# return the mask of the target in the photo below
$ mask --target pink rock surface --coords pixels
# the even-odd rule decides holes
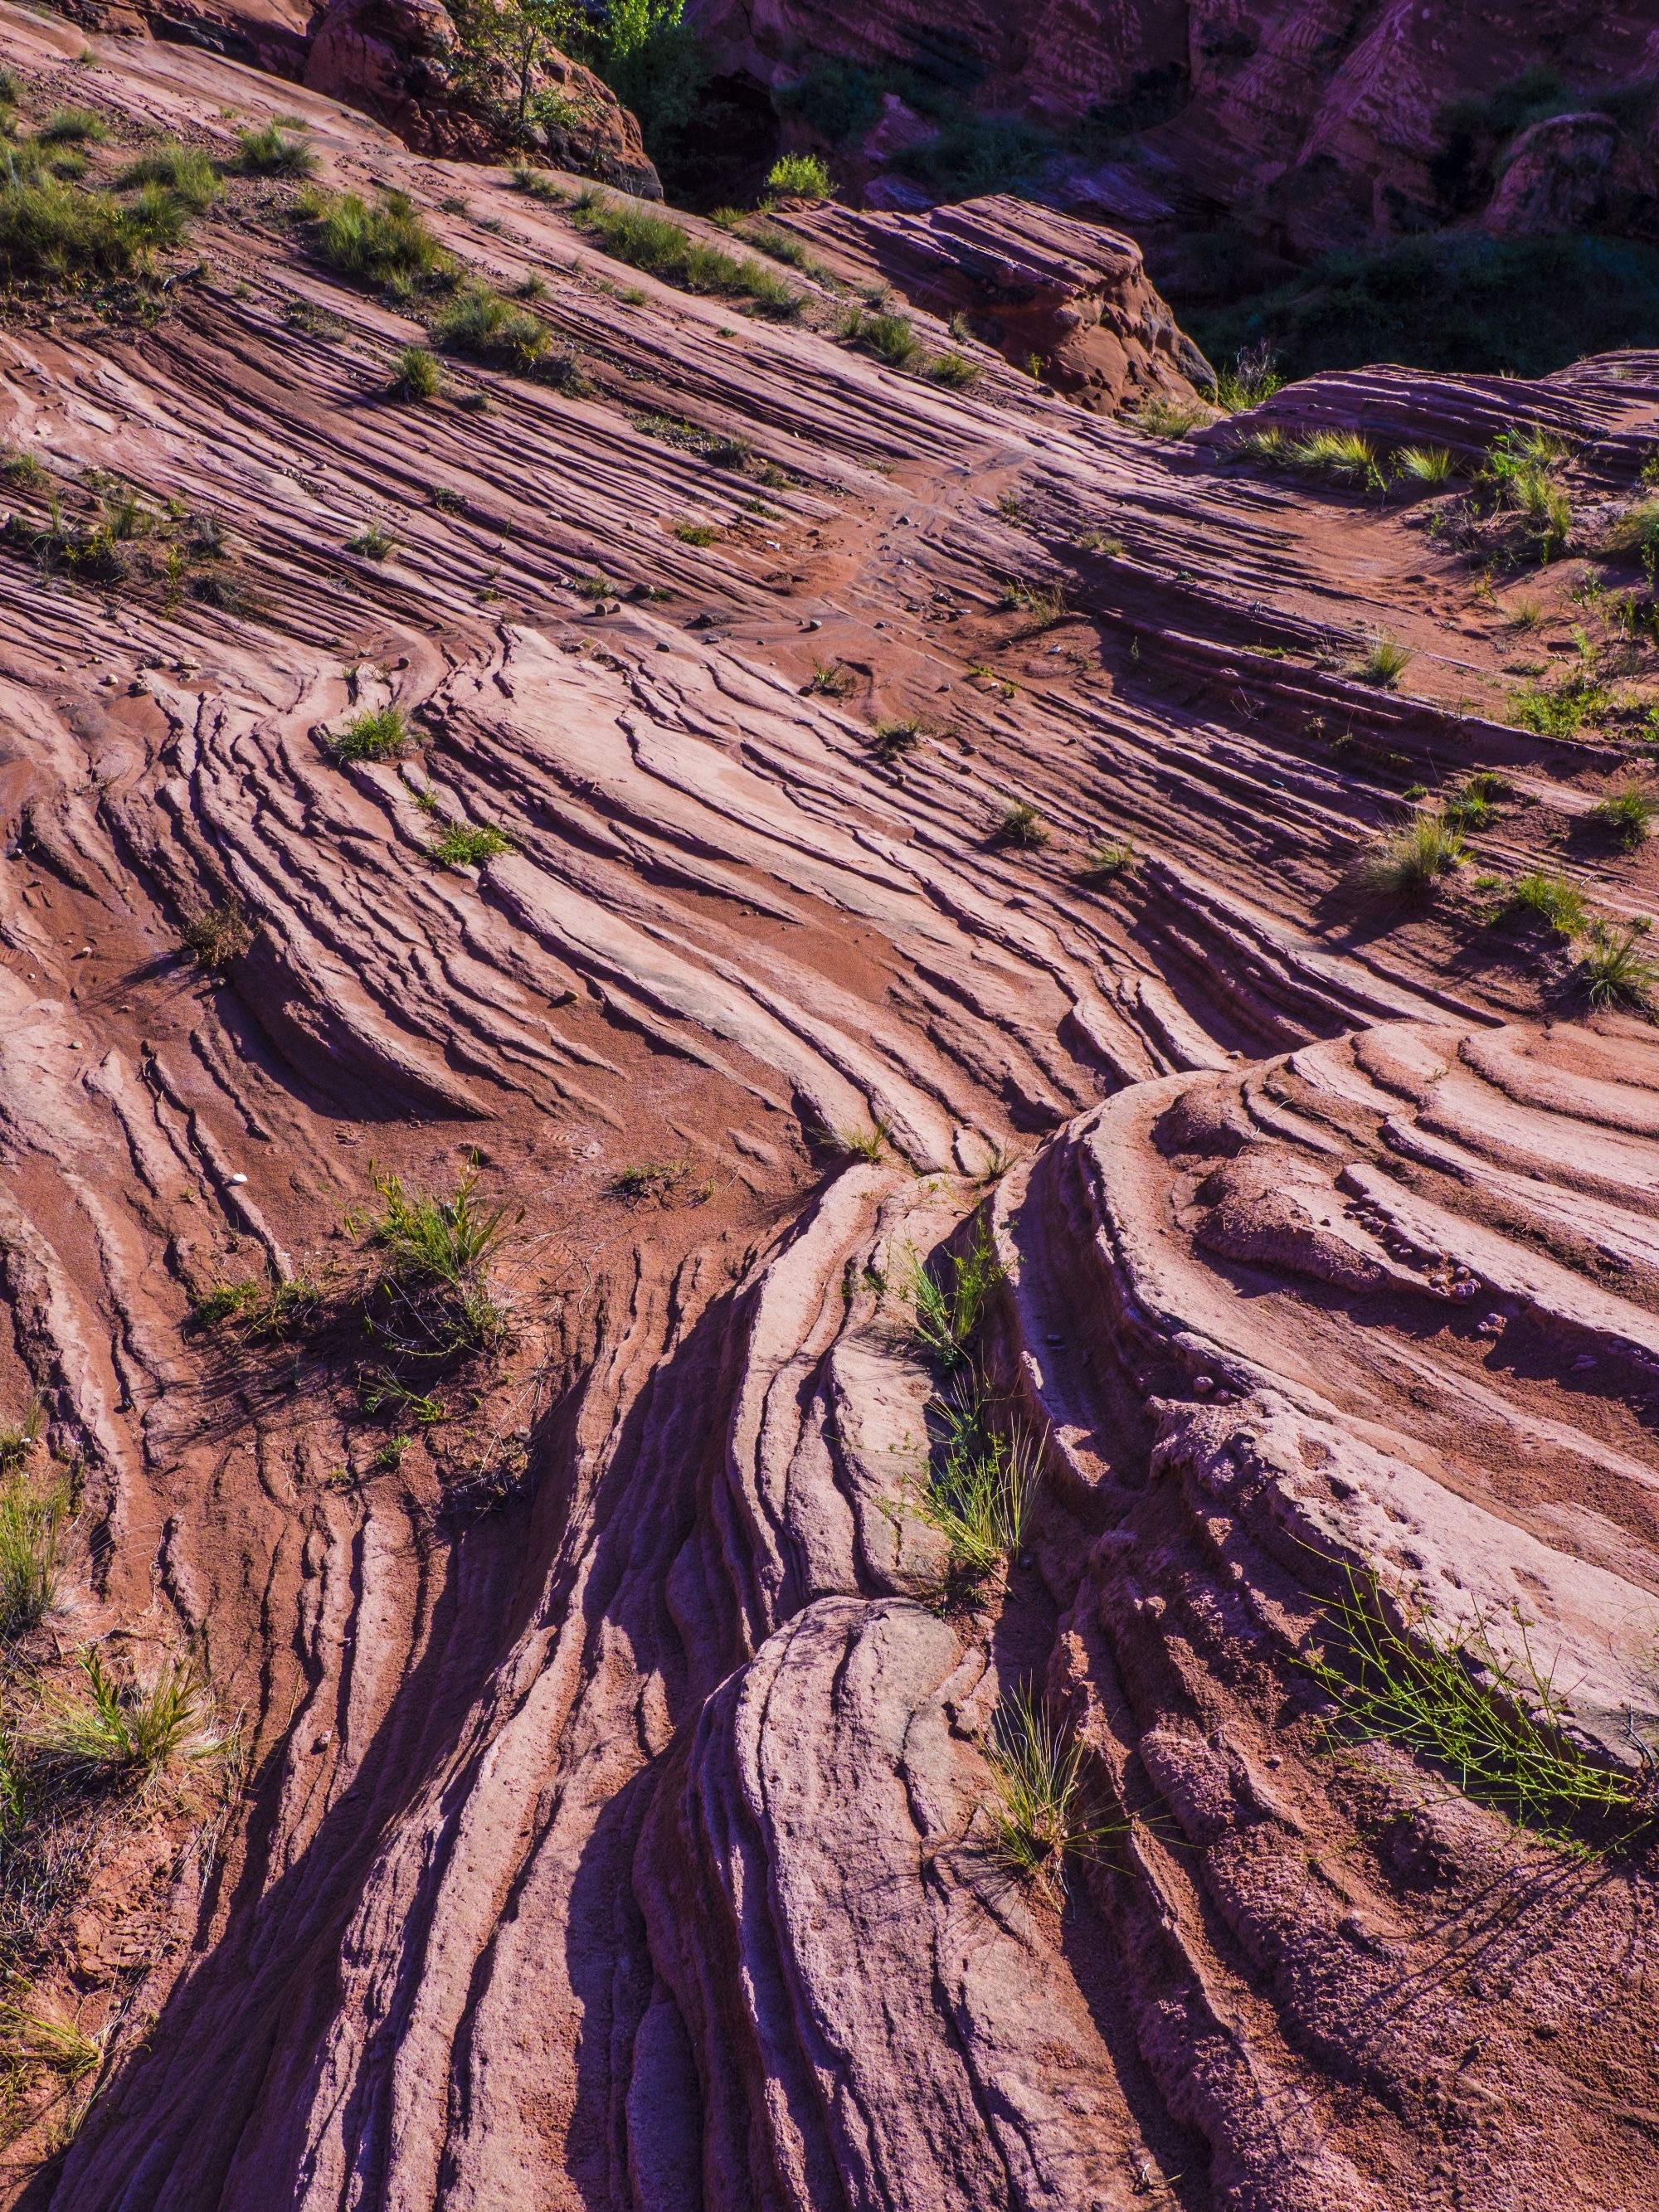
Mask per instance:
[[[1606,838],[1592,810],[1646,761],[1626,731],[1659,686],[1613,614],[1641,568],[1578,552],[1486,583],[1452,542],[1457,488],[1384,500],[1262,471],[1070,404],[921,306],[903,370],[846,331],[847,292],[787,262],[788,313],[674,288],[602,252],[576,207],[407,147],[358,111],[185,46],[112,40],[0,8],[27,126],[72,99],[105,118],[94,182],[161,135],[231,155],[239,126],[295,114],[325,191],[399,188],[466,271],[547,325],[541,376],[445,352],[441,392],[417,404],[389,386],[448,293],[391,301],[330,271],[289,182],[233,175],[127,317],[19,284],[0,333],[0,1418],[76,1471],[66,1616],[3,1657],[20,1732],[88,1643],[115,1668],[195,1656],[241,1742],[222,1793],[111,1796],[105,1849],[20,1971],[19,1996],[104,2038],[94,2097],[20,2061],[8,2188],[57,2212],[933,2210],[940,2204],[1326,2212],[1651,2206],[1656,2014],[1651,1832],[1551,1841],[1401,1745],[1353,1743],[1309,1664],[1352,1573],[1419,1638],[1478,1632],[1512,1680],[1522,1634],[1559,1693],[1565,1741],[1637,1786],[1653,1730],[1659,1066],[1640,1011],[1594,1008],[1578,939],[1528,931],[1470,878],[1550,871],[1615,933],[1655,910],[1659,860]],[[356,1327],[264,1341],[195,1302],[384,1266],[374,1176],[443,1196],[470,1162],[507,1232],[489,1274],[508,1326],[491,1354],[388,1405]],[[1659,432],[1653,362],[1628,355],[1527,387],[1373,371],[1303,389],[1301,404],[1477,449],[1502,416],[1558,430],[1577,542],[1606,546]],[[927,1499],[952,1382],[915,1327],[922,1262],[942,1285],[981,1225],[1005,1267],[970,1347],[1000,1434],[1028,1433],[1043,1477],[1010,1557],[965,1586]],[[998,1849],[997,1732],[1023,1691],[1075,1733],[1089,1833],[1037,1880]],[[1499,781],[1468,863],[1420,902],[1359,896],[1355,858],[1480,769]],[[1572,639],[1632,654],[1604,726],[1545,736],[1515,720],[1516,633]],[[342,762],[328,738],[396,707],[402,754]],[[234,903],[246,949],[187,957],[182,931]],[[1380,628],[1414,655],[1392,692],[1355,673]],[[440,843],[463,826],[500,833],[472,862]],[[927,364],[955,347],[979,374],[951,386]]]

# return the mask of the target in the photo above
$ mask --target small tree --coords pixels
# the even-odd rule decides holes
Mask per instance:
[[[690,119],[708,72],[695,32],[684,21],[684,0],[609,0],[599,68],[619,99],[637,115],[646,143],[654,153],[663,137],[678,131]]]
[[[521,131],[530,121],[535,76],[554,56],[583,45],[590,33],[589,19],[576,0],[459,0],[450,9],[462,45],[463,73],[477,78],[495,64],[504,69],[514,84],[512,118]]]

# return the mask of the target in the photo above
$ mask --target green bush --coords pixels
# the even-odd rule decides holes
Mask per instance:
[[[432,330],[440,344],[449,349],[480,359],[528,368],[548,353],[550,340],[546,325],[530,311],[514,306],[484,283],[474,281],[463,284],[434,319]]]
[[[246,174],[300,178],[310,175],[317,167],[316,157],[303,140],[289,137],[273,121],[258,128],[240,131],[237,166]]]
[[[819,201],[831,198],[834,186],[826,166],[817,155],[799,154],[781,156],[774,165],[766,181],[770,191],[790,197]]]
[[[442,372],[439,363],[428,348],[411,344],[400,349],[394,358],[388,389],[393,396],[410,402],[423,402],[437,397],[442,386]]]
[[[177,246],[186,234],[186,210],[166,187],[145,185],[127,206],[107,193],[74,190],[52,177],[11,180],[0,173],[0,272],[8,276],[59,282],[78,277],[126,276],[144,268],[154,248]]]
[[[428,848],[428,855],[435,864],[449,869],[477,866],[512,848],[513,840],[495,824],[447,823],[441,836]]]
[[[301,210],[315,223],[314,241],[320,256],[339,272],[364,283],[407,288],[418,280],[440,276],[448,272],[450,261],[405,194],[390,191],[372,206],[356,193],[312,197]]]
[[[607,254],[691,293],[749,298],[769,315],[789,316],[799,313],[802,301],[775,273],[751,258],[742,259],[691,238],[681,225],[644,210],[592,193],[581,196],[575,204],[574,221]]]
[[[108,126],[95,112],[83,107],[66,106],[54,111],[40,125],[37,135],[41,141],[48,144],[98,143],[108,139]]]
[[[115,180],[118,189],[127,190],[150,185],[166,187],[194,212],[204,211],[219,195],[221,186],[218,174],[208,155],[199,149],[173,140],[149,149],[122,168]]]
[[[15,1468],[0,1479],[0,1638],[14,1639],[39,1626],[58,1606],[62,1574],[62,1552],[64,1533],[72,1514],[70,1492],[60,1480],[39,1484]]]
[[[402,709],[393,706],[376,711],[366,711],[351,717],[342,730],[324,739],[327,750],[337,761],[384,761],[400,757],[408,749],[411,737]]]

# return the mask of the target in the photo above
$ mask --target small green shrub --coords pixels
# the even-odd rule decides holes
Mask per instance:
[[[1085,1801],[1083,1743],[1026,1688],[1003,1701],[998,1708],[986,1749],[996,1793],[988,1809],[994,1855],[1012,1875],[1063,1892],[1066,1858],[1093,1854],[1105,1837],[1123,1824],[1102,1822]]]
[[[826,1133],[829,1141],[836,1152],[847,1157],[859,1158],[871,1164],[878,1163],[884,1156],[891,1142],[890,1132],[886,1122],[878,1119],[866,1127],[850,1127]]]
[[[237,165],[244,174],[304,178],[313,173],[317,167],[316,156],[303,140],[288,136],[274,121],[255,129],[240,131]]]
[[[1524,1628],[1517,1627],[1522,1656],[1517,1662],[1498,1648],[1483,1616],[1455,1633],[1436,1629],[1424,1612],[1413,1615],[1404,1631],[1391,1625],[1387,1601],[1376,1577],[1350,1572],[1346,1593],[1322,1607],[1323,1626],[1334,1648],[1313,1645],[1303,1662],[1338,1706],[1334,1731],[1340,1738],[1390,1741],[1447,1771],[1461,1790],[1543,1834],[1563,1838],[1578,1820],[1626,1814],[1636,1793],[1630,1779],[1595,1763],[1567,1735],[1567,1711],[1532,1658]]]
[[[1605,922],[1594,925],[1578,964],[1577,978],[1587,991],[1591,1005],[1598,1008],[1623,1005],[1645,1011],[1659,985],[1659,964],[1644,949],[1649,924],[1639,921],[1620,933]]]
[[[912,1249],[907,1252],[898,1293],[912,1310],[912,1332],[918,1344],[947,1372],[965,1364],[991,1295],[1006,1280],[988,1224],[981,1219],[964,1252],[945,1254],[936,1277]]]
[[[351,191],[332,196],[316,195],[303,202],[301,210],[314,224],[314,242],[320,257],[340,273],[363,283],[406,290],[417,283],[448,274],[450,261],[405,193],[386,191],[374,205]]]
[[[235,899],[229,899],[186,922],[180,933],[181,942],[205,972],[216,975],[247,952],[255,934],[244,910]]]
[[[766,179],[769,189],[781,195],[815,201],[823,201],[832,197],[833,185],[827,167],[817,155],[796,154],[779,158]]]
[[[1004,582],[999,599],[1003,610],[1021,611],[1030,617],[1032,628],[1039,632],[1054,627],[1066,618],[1070,611],[1063,585],[1042,585],[1025,579],[1012,578]]]
[[[719,542],[721,533],[717,526],[682,519],[673,524],[673,534],[681,542],[695,547],[707,547]]]
[[[912,1492],[920,1517],[946,1539],[953,1578],[971,1584],[985,1581],[1019,1552],[1030,1507],[1042,1476],[1042,1455],[1036,1438],[1017,1424],[1006,1434],[990,1427],[983,1394],[971,1389],[934,1400],[930,1409],[940,1443],[925,1481]]]
[[[42,2067],[57,2075],[71,2088],[98,2071],[103,2063],[106,2048],[106,2033],[90,2033],[58,2011],[12,2001],[0,2006],[0,2057],[17,2065]]]
[[[1542,736],[1565,741],[1574,738],[1596,722],[1613,704],[1613,690],[1596,678],[1592,669],[1582,666],[1553,685],[1527,684],[1510,696],[1510,710],[1516,724]]]
[[[597,193],[584,192],[574,204],[574,219],[610,256],[641,268],[667,283],[696,294],[747,298],[768,313],[787,318],[799,313],[801,299],[775,275],[752,259],[741,259],[691,238],[683,226],[644,210],[607,200]]]
[[[377,520],[369,524],[360,532],[348,542],[347,550],[362,557],[378,562],[386,559],[394,547],[396,540],[382,524]]]
[[[1607,534],[1607,550],[1617,554],[1638,556],[1659,550],[1659,501],[1649,499],[1627,509]]]
[[[918,364],[924,349],[908,317],[854,305],[843,310],[836,323],[836,335],[896,369],[906,369]]]
[[[1449,482],[1455,473],[1455,465],[1449,450],[1438,447],[1409,447],[1400,449],[1395,457],[1401,474],[1419,483],[1438,486]]]
[[[1589,819],[1622,848],[1629,850],[1646,839],[1656,810],[1656,803],[1650,792],[1644,786],[1630,784],[1602,798],[1589,810]]]
[[[40,1717],[27,1739],[42,1756],[74,1778],[97,1786],[149,1784],[178,1764],[198,1764],[223,1756],[227,1739],[213,1724],[207,1688],[195,1668],[175,1662],[163,1666],[149,1683],[119,1682],[106,1670],[98,1651],[90,1649],[79,1656],[85,1687],[70,1692],[51,1687],[43,1692]]]
[[[361,712],[350,719],[341,732],[331,734],[325,739],[326,748],[337,761],[386,761],[402,757],[408,750],[411,738],[403,710],[393,705],[379,710]]]
[[[1411,651],[1388,635],[1379,632],[1375,635],[1368,650],[1355,671],[1361,681],[1384,689],[1392,690],[1413,656]]]
[[[1123,419],[1145,435],[1167,441],[1178,441],[1212,419],[1212,410],[1202,400],[1161,395],[1150,395]]]
[[[1510,787],[1503,778],[1490,771],[1477,771],[1468,777],[1458,791],[1443,803],[1443,817],[1449,825],[1467,832],[1487,830],[1495,817],[1498,801],[1510,794]]]
[[[1371,441],[1358,431],[1330,428],[1316,428],[1291,442],[1288,455],[1296,465],[1339,483],[1379,488],[1383,481],[1378,455]]]
[[[542,361],[551,343],[547,327],[536,315],[514,306],[483,283],[470,282],[462,285],[434,319],[434,335],[444,348],[486,361],[498,361],[526,368]]]
[[[61,1592],[63,1540],[73,1514],[69,1488],[58,1479],[39,1483],[15,1468],[0,1478],[0,1639],[13,1640],[33,1631],[58,1609]]]
[[[401,349],[394,357],[388,390],[392,396],[409,402],[423,403],[437,397],[442,387],[442,371],[440,363],[428,349],[415,343]]]
[[[447,868],[473,866],[512,848],[513,840],[495,824],[447,823],[441,836],[428,848],[428,855],[435,864]]]
[[[838,661],[825,663],[815,661],[812,674],[804,687],[805,692],[821,694],[840,699],[848,696],[856,688],[858,679],[854,672]]]
[[[889,763],[915,749],[928,733],[928,725],[921,716],[909,715],[884,720],[874,726],[871,738],[872,749],[879,759]]]
[[[930,380],[950,389],[968,389],[977,384],[984,374],[982,365],[954,349],[928,356],[923,373]]]
[[[550,204],[563,204],[568,196],[549,173],[520,164],[513,169],[511,180],[514,190]]]
[[[94,111],[84,107],[65,106],[53,111],[39,127],[37,136],[41,143],[50,144],[101,143],[110,137],[107,124]]]
[[[1278,371],[1271,347],[1263,343],[1239,349],[1231,362],[1218,372],[1213,404],[1227,414],[1237,413],[1260,404],[1281,388],[1285,380]]]
[[[129,274],[146,265],[153,249],[177,245],[185,234],[186,210],[164,187],[145,186],[128,206],[104,192],[75,191],[49,175],[29,181],[0,169],[0,276],[58,282],[87,276],[113,276]]]
[[[221,191],[220,178],[210,159],[202,149],[174,140],[148,149],[119,172],[115,180],[118,189],[128,190],[149,185],[162,186],[173,192],[194,212],[203,212],[215,202]]]
[[[1080,872],[1085,880],[1098,884],[1111,881],[1129,870],[1134,863],[1136,854],[1133,840],[1103,840],[1092,847]]]
[[[1567,879],[1535,870],[1519,876],[1510,888],[1502,908],[1505,915],[1521,922],[1540,924],[1561,937],[1571,939],[1583,934],[1587,925],[1587,911],[1583,892]]]
[[[1434,813],[1418,813],[1395,830],[1379,838],[1360,861],[1358,874],[1362,887],[1373,892],[1424,896],[1432,891],[1442,878],[1461,865],[1466,854],[1462,834]]]
[[[1017,801],[1010,804],[1000,818],[994,834],[994,842],[1020,850],[1036,850],[1048,842],[1050,834],[1036,808],[1029,802]]]
[[[507,1332],[507,1316],[491,1292],[490,1267],[513,1228],[508,1206],[483,1204],[477,1197],[478,1170],[469,1166],[447,1198],[410,1189],[394,1174],[374,1177],[380,1209],[364,1224],[348,1222],[365,1228],[368,1243],[386,1256],[369,1310],[376,1328],[407,1356],[448,1359],[459,1352],[485,1349],[499,1342]]]

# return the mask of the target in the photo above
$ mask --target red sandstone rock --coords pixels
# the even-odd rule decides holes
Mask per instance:
[[[393,128],[415,150],[479,161],[499,158],[507,143],[501,124],[459,77],[454,64],[456,27],[441,0],[331,0],[315,28],[305,67],[305,81],[310,88],[361,108]],[[532,120],[526,127],[529,143],[556,164],[646,197],[660,198],[660,187],[634,117],[591,70],[562,55],[534,72],[532,95],[557,100],[557,121]],[[518,97],[503,69],[495,94],[505,106]]]
[[[1114,414],[1157,396],[1193,399],[1195,384],[1213,386],[1213,374],[1148,280],[1139,250],[1128,236],[1005,196],[916,212],[857,213],[831,204],[781,215],[780,223],[811,242],[856,280],[884,282],[913,303],[946,320],[962,315],[975,334],[1022,368],[1036,357],[1046,380],[1091,410]]]
[[[1176,179],[1187,207],[1304,254],[1419,228],[1447,217],[1432,171],[1446,148],[1440,111],[1460,98],[1484,99],[1535,64],[1558,66],[1565,83],[1587,89],[1640,86],[1659,72],[1659,38],[1647,0],[1624,0],[1588,14],[1571,0],[1471,0],[1451,7],[1402,0],[1346,12],[1297,0],[1188,7],[1171,0],[1033,0],[1016,15],[986,0],[963,0],[945,27],[927,0],[898,0],[876,9],[859,0],[690,0],[690,12],[725,67],[747,69],[771,85],[797,83],[823,56],[842,56],[870,68],[920,69],[940,88],[986,109],[1021,111],[1063,135],[1095,112],[1129,149],[1131,174],[1105,202],[1108,219],[1130,223],[1145,241],[1158,234],[1158,218],[1130,211],[1136,197],[1161,200]],[[1067,207],[1099,204],[1086,158],[1058,151],[1041,184],[1044,195]],[[1654,185],[1639,122],[1623,127],[1622,155],[1638,171],[1612,219],[1628,222],[1633,192],[1651,226]],[[870,165],[861,153],[852,161],[853,187],[866,188]],[[1559,203],[1564,212],[1583,196],[1571,191]]]
[[[71,1650],[199,1656],[243,1746],[223,1797],[112,1793],[118,1835],[29,1967],[29,1995],[106,2039],[96,2095],[14,2060],[8,2187],[58,2212],[980,2212],[1183,2203],[1189,2212],[1651,2212],[1659,1992],[1651,1824],[1597,1858],[1524,1829],[1430,1756],[1355,1734],[1310,1668],[1352,1575],[1407,1637],[1480,1635],[1525,1709],[1524,1649],[1553,1677],[1565,1741],[1647,1790],[1659,1542],[1659,1049],[1638,1013],[1593,1007],[1576,945],[1499,917],[1469,875],[1558,872],[1620,933],[1659,907],[1659,842],[1612,847],[1592,809],[1642,769],[1636,715],[1659,689],[1627,627],[1646,580],[1628,558],[1598,598],[1577,556],[1486,579],[1428,523],[1456,493],[1382,499],[1220,460],[1053,397],[970,338],[971,388],[927,376],[948,326],[917,307],[923,363],[896,368],[840,333],[848,295],[781,262],[799,300],[775,321],[608,259],[563,205],[402,147],[359,112],[176,44],[115,42],[0,6],[0,46],[32,120],[72,95],[106,118],[95,177],[163,131],[228,154],[237,124],[297,111],[326,189],[401,188],[459,263],[547,324],[556,378],[454,356],[422,404],[388,390],[433,309],[338,282],[272,179],[232,177],[126,323],[15,287],[0,335],[0,1428],[38,1402],[81,1502],[61,1537],[70,1617],[0,1659],[15,1710],[72,1673]],[[495,1357],[385,1403],[386,1322],[264,1346],[191,1317],[208,1291],[385,1264],[352,1226],[381,1174],[443,1194],[470,1160],[508,1228],[493,1280],[511,1325]],[[1629,353],[1529,384],[1376,371],[1319,380],[1274,404],[1476,451],[1508,422],[1554,430],[1575,516],[1622,514],[1659,433],[1659,359]],[[971,1363],[1042,1468],[1019,1548],[972,1590],[922,1510],[947,1376],[916,1336],[917,1265],[947,1279],[978,1215],[1000,1261]],[[1023,1690],[1075,1733],[1087,1833],[1037,1881],[998,1848],[995,1729]],[[1361,900],[1356,854],[1483,768],[1498,795],[1438,900]],[[1510,720],[1519,628],[1620,653],[1607,728],[1548,737]],[[185,924],[234,902],[252,941],[210,973],[180,947]],[[363,712],[405,717],[402,757],[342,761],[327,740]],[[1393,694],[1352,672],[1380,628],[1415,653]],[[1088,257],[981,233],[982,250],[1036,273]],[[500,848],[446,866],[440,831],[489,825]],[[98,534],[118,468],[146,526]],[[52,562],[52,538],[86,529],[96,563]],[[1036,810],[1047,844],[1000,834],[1013,803]]]

